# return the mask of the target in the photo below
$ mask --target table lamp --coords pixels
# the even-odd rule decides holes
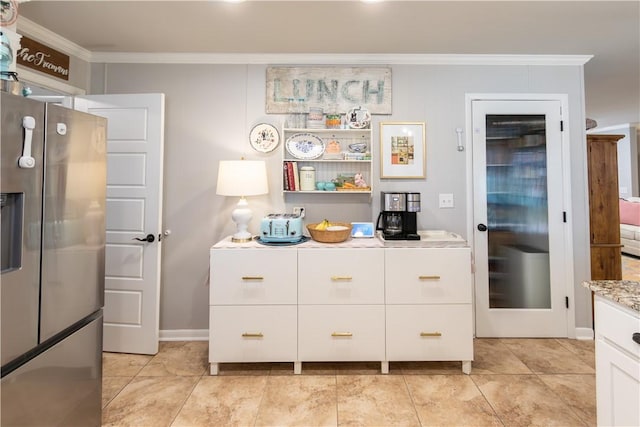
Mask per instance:
[[[268,187],[266,165],[264,161],[235,160],[219,161],[219,167],[216,194],[226,196],[239,196],[240,200],[232,213],[232,218],[237,227],[237,231],[232,237],[232,242],[247,242],[252,240],[252,235],[247,230],[248,224],[252,217],[252,213],[245,197],[250,196],[268,194]]]

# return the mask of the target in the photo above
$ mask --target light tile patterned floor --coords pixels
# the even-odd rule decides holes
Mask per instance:
[[[150,356],[104,353],[103,358],[103,425],[151,427],[168,426],[390,426],[522,426],[535,425],[596,426],[594,352],[594,342],[563,339],[475,339],[475,358],[471,375],[462,375],[460,363],[390,363],[390,375],[379,374],[380,363],[303,363],[303,374],[293,376],[291,364],[221,364],[219,376],[209,376],[207,366],[208,345],[204,342],[161,342],[159,355]]]
[[[622,272],[623,280],[627,280],[640,281],[640,257],[629,256],[622,254]]]

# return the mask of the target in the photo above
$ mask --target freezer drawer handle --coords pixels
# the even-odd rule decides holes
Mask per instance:
[[[155,237],[153,234],[149,234],[144,238],[134,238],[131,240],[138,240],[136,241],[146,242],[144,241],[151,243],[155,241]]]
[[[18,159],[18,166],[21,168],[33,168],[35,165],[35,159],[31,156],[32,138],[33,131],[35,128],[35,118],[31,116],[25,116],[22,120],[22,125],[24,129],[24,143],[22,156]]]

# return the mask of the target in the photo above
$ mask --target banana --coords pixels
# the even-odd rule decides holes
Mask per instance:
[[[327,227],[331,226],[331,223],[326,219],[324,219],[321,223],[317,224],[315,228],[317,230],[326,230]]]

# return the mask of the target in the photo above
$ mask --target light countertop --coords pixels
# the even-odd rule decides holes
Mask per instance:
[[[638,312],[640,312],[640,282],[627,280],[597,280],[583,282],[583,286],[591,290],[596,294],[609,299]]]
[[[386,241],[377,236],[372,238],[350,238],[344,242],[338,243],[321,243],[310,239],[307,241],[299,244],[265,245],[260,243],[255,239],[249,242],[243,243],[235,243],[231,241],[231,236],[227,237],[214,245],[212,249],[266,248],[341,248],[384,248],[388,247],[395,248],[441,248],[468,247],[467,242],[460,236],[454,233],[438,230],[427,230],[418,232],[423,239],[416,241],[408,241],[404,240],[390,241]]]

